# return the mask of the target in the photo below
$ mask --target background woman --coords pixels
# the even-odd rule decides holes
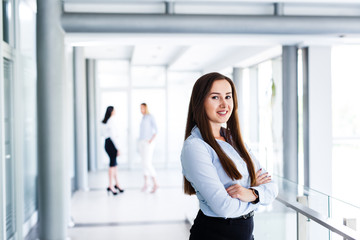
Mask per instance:
[[[117,140],[118,136],[118,132],[112,117],[115,113],[114,106],[108,106],[102,123],[103,123],[102,130],[102,135],[105,139],[105,149],[110,159],[108,175],[109,175],[109,185],[107,189],[108,192],[112,192],[114,196],[117,194],[117,190],[120,192],[125,192],[120,187],[118,179],[117,166],[117,158],[120,154],[118,141]],[[115,179],[115,185],[111,182]]]
[[[142,160],[144,175],[144,182],[143,191],[147,190],[148,186],[148,182],[149,176],[152,180],[153,186],[151,192],[153,193],[157,190],[158,186],[156,179],[156,173],[154,168],[152,164],[152,159],[154,148],[154,140],[157,134],[157,126],[153,116],[149,112],[148,107],[146,103],[142,103],[140,106],[140,110],[143,116],[140,126],[139,146],[139,150]]]
[[[233,82],[228,78],[218,73],[209,73],[199,78],[194,85],[190,101],[184,143],[181,156],[184,178],[184,190],[187,195],[196,194],[199,201],[200,209],[191,229],[190,239],[224,239],[249,240],[253,239],[253,215],[258,206],[270,204],[278,194],[277,186],[272,182],[271,178],[261,167],[259,163],[244,144],[240,131],[237,108],[237,98]]]

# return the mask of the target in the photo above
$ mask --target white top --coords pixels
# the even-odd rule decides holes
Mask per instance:
[[[105,139],[110,138],[114,144],[115,148],[118,149],[119,149],[119,143],[118,141],[119,133],[113,118],[111,117],[110,117],[105,125],[104,122],[101,127],[101,137],[102,135]]]

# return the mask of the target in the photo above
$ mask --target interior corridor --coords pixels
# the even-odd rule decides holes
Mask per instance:
[[[198,210],[198,201],[196,196],[188,196],[183,193],[182,186],[182,175],[180,169],[157,170],[157,175],[160,188],[156,193],[142,192],[143,177],[141,170],[119,170],[120,185],[125,189],[124,193],[114,196],[105,192],[108,182],[107,171],[89,172],[89,191],[76,191],[72,197],[71,206],[71,215],[74,226],[68,228],[68,237],[73,240],[107,240],[114,239],[137,240],[184,240],[189,238],[190,221],[194,219]],[[255,239],[268,239],[287,240],[296,238],[296,213],[285,207],[276,200],[271,206],[259,208],[254,217],[255,225],[254,233]]]

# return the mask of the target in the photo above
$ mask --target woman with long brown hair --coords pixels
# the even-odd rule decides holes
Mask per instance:
[[[199,78],[194,85],[190,101],[184,143],[181,155],[181,160],[184,177],[184,192],[189,195],[196,194],[199,200],[200,209],[191,229],[190,240],[206,239],[253,240],[253,215],[258,206],[270,204],[277,197],[278,190],[271,178],[247,148],[241,136],[237,110],[237,97],[234,85],[230,78],[218,73],[209,73]]]

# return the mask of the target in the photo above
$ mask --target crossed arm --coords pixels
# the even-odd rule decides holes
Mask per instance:
[[[238,184],[235,184],[225,189],[232,198],[236,198],[244,202],[251,202],[255,201],[258,196],[255,196],[254,192],[249,188],[246,188]],[[271,181],[271,177],[267,172],[263,173],[262,174],[262,169],[259,169],[256,173],[256,182],[254,186],[252,187],[256,187],[259,186],[263,184],[270,183]]]

